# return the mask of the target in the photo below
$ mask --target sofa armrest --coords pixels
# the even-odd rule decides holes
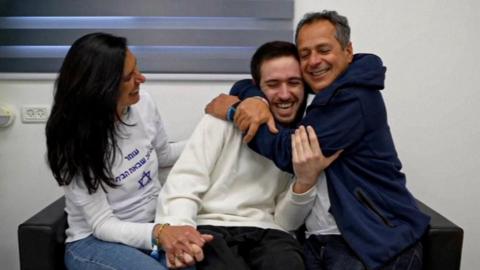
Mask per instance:
[[[424,213],[431,217],[429,229],[422,239],[423,248],[423,270],[459,270],[460,266],[463,240],[463,230],[459,227],[417,199],[418,208]],[[303,245],[305,239],[305,225],[302,225],[299,229],[295,231],[296,237]]]
[[[65,205],[65,198],[61,197],[23,223],[18,226],[18,238],[20,261],[20,267],[22,270],[39,269],[65,269],[64,263],[64,255],[65,231],[67,227],[67,217],[64,211]]]
[[[424,248],[424,270],[456,270],[460,269],[461,256],[463,240],[463,229],[456,225],[420,201],[417,200],[418,206],[422,212],[430,216],[431,218],[429,231],[427,232],[422,241]]]

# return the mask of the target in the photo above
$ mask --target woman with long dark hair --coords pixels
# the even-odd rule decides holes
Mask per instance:
[[[153,223],[160,185],[158,178],[158,167],[173,165],[180,153],[184,144],[170,144],[154,102],[146,92],[139,92],[139,86],[146,80],[138,68],[135,57],[127,47],[127,39],[103,33],[94,33],[83,36],[73,43],[65,58],[55,85],[54,101],[46,129],[48,163],[57,182],[64,188],[69,227],[66,232],[65,265],[70,269],[161,269],[165,269],[165,262],[160,263],[147,254],[157,245],[163,247],[171,264],[179,260],[189,265],[202,258],[201,247],[210,237],[198,233],[194,228]]]

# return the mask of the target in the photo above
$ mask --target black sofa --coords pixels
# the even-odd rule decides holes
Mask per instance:
[[[20,266],[22,270],[43,269],[65,269],[63,261],[65,233],[67,226],[66,215],[64,211],[65,203],[64,197],[61,197],[26,221],[18,226],[18,240],[20,256]],[[438,213],[418,200],[419,206],[423,212],[432,217],[429,231],[425,236],[423,240],[424,250],[424,270],[456,270],[460,269],[463,238],[463,230],[459,227]]]

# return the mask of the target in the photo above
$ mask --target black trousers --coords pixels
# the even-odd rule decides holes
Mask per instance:
[[[304,249],[306,268],[309,270],[366,270],[366,268],[358,257],[345,241],[341,235],[311,235],[305,242]],[[383,270],[421,270],[422,268],[423,248],[421,242],[419,241],[404,251],[380,269]]]
[[[264,229],[253,227],[231,227],[209,226],[198,226],[197,228],[200,232],[213,235],[214,239],[203,247],[205,258],[202,262],[196,264],[197,270],[245,270],[249,269],[262,270],[301,270],[305,269],[302,256],[302,249],[298,241],[289,234],[280,230],[268,229]]]

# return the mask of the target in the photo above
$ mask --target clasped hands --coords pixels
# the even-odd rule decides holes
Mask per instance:
[[[196,229],[190,226],[162,226],[157,224],[154,229],[154,234],[158,243],[162,247],[166,254],[167,267],[170,269],[176,269],[192,265],[203,260],[204,256],[202,249],[205,243],[206,243],[214,239],[212,235],[198,233]]]

